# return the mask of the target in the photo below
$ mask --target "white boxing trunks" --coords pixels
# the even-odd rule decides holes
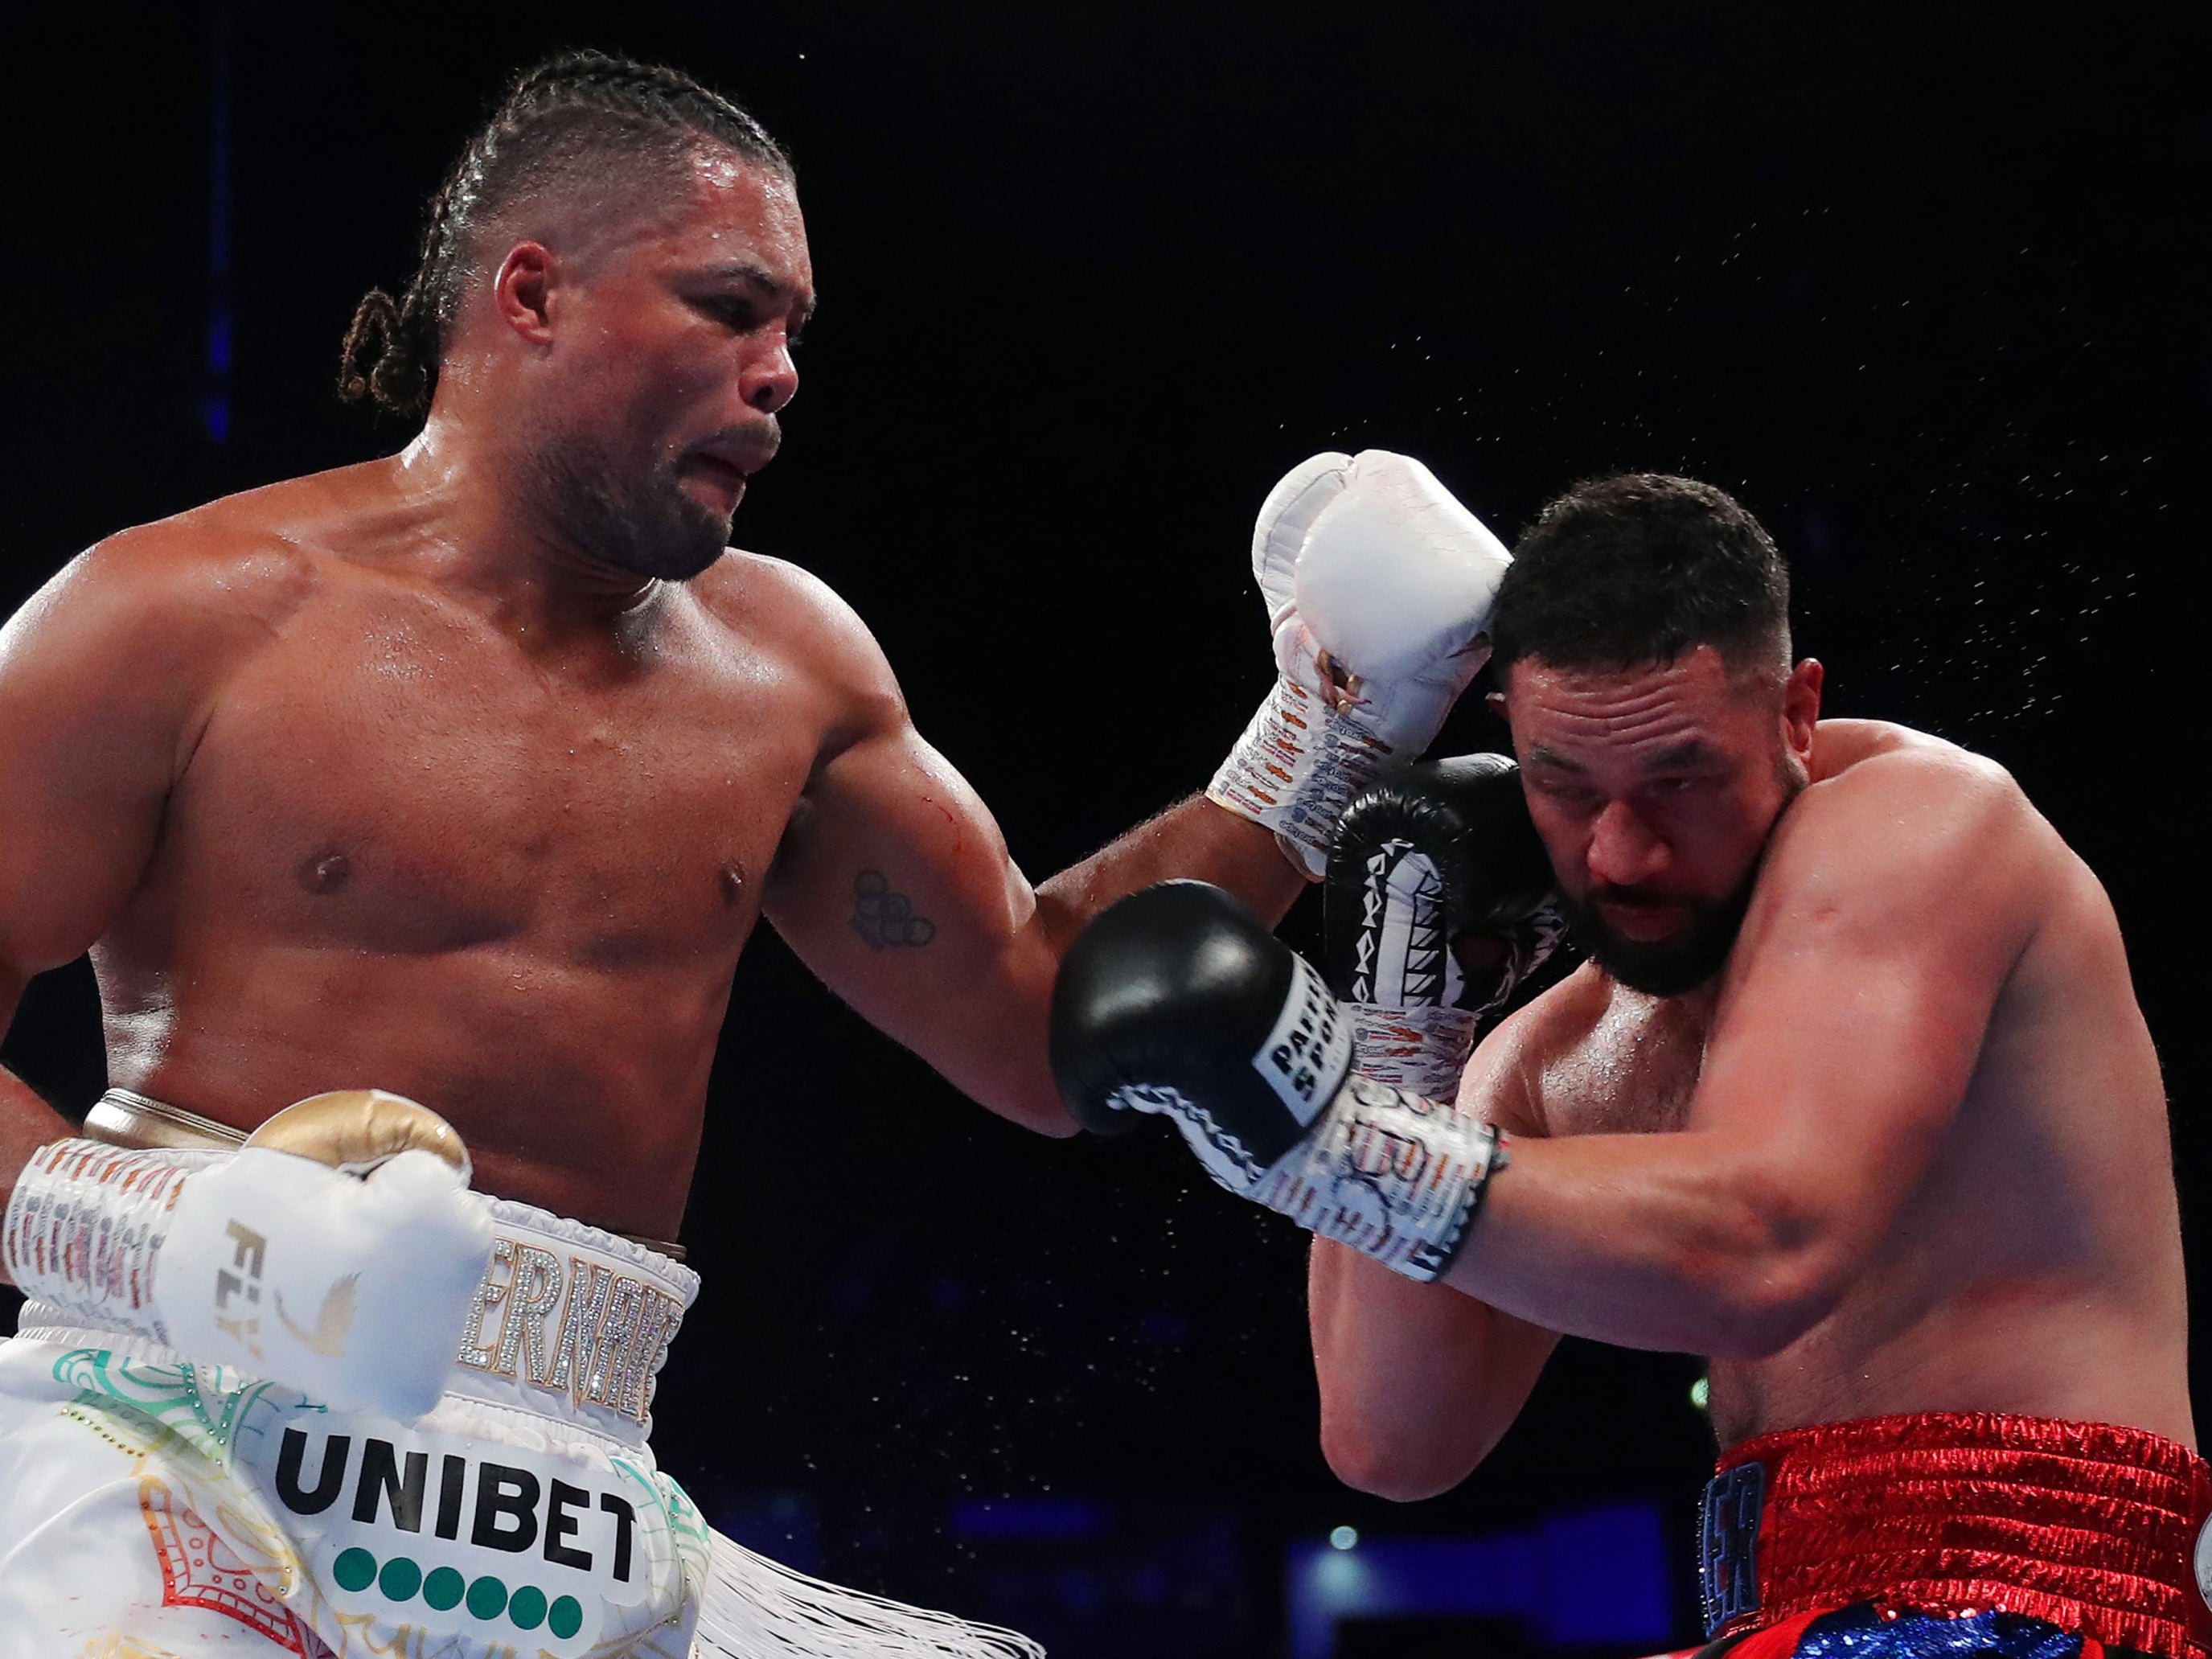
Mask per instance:
[[[654,1379],[699,1280],[688,1267],[629,1240],[513,1201],[484,1198],[497,1241],[438,1407],[414,1424],[328,1407],[33,1300],[23,1309],[18,1336],[0,1345],[0,1659],[170,1659],[189,1655],[404,1659],[1014,1659],[1042,1651],[1014,1634],[881,1601],[793,1574],[713,1533],[677,1483],[657,1471],[647,1443]]]

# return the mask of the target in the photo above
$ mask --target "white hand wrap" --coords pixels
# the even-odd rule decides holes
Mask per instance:
[[[1323,872],[1331,830],[1349,799],[1385,772],[1418,759],[1489,653],[1482,637],[1510,554],[1417,460],[1370,450],[1354,457],[1325,453],[1293,469],[1272,491],[1255,523],[1252,563],[1268,609],[1279,679],[1207,790],[1216,803],[1273,830],[1292,859],[1311,877]]]
[[[1283,1213],[1316,1235],[1352,1246],[1410,1279],[1431,1280],[1449,1267],[1475,1216],[1489,1178],[1508,1163],[1504,1134],[1471,1114],[1392,1085],[1366,1079],[1351,1069],[1354,1036],[1330,1015],[1340,1009],[1310,965],[1299,959],[1282,1025],[1316,1033],[1304,1056],[1325,1101],[1299,1142],[1270,1165],[1261,1167],[1199,1103],[1171,1086],[1127,1085],[1116,1098],[1125,1109],[1170,1117],[1211,1177],[1226,1190]],[[1264,1077],[1273,1036],[1253,1061]]]
[[[435,1405],[492,1244],[489,1220],[468,1197],[466,1172],[432,1151],[376,1147],[367,1179],[308,1156],[252,1144],[234,1154],[125,1150],[74,1139],[40,1148],[17,1180],[2,1240],[10,1274],[26,1293],[97,1322],[118,1324],[191,1359],[280,1382],[329,1404],[413,1419]],[[374,1096],[380,1108],[398,1097]]]
[[[1321,1237],[1349,1245],[1407,1278],[1431,1281],[1448,1268],[1471,1226],[1489,1181],[1509,1160],[1504,1136],[1474,1115],[1391,1086],[1351,1076],[1310,1134],[1243,1193]]]
[[[1345,1006],[1352,1022],[1354,1074],[1368,1081],[1391,1085],[1428,1100],[1444,1103],[1455,1102],[1479,1032],[1481,1016],[1475,1011],[1435,1005],[1395,1006],[1349,1003]]]

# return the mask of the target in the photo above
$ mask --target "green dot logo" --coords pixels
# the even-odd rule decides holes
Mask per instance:
[[[488,1574],[478,1577],[470,1584],[466,1595],[466,1605],[471,1615],[480,1620],[489,1620],[497,1618],[506,1607],[508,1592],[502,1581]]]
[[[440,1567],[430,1572],[423,1581],[422,1592],[425,1603],[434,1610],[447,1611],[460,1604],[465,1590],[465,1582],[459,1572],[450,1567]]]
[[[525,1631],[533,1630],[544,1621],[548,1611],[547,1598],[543,1591],[533,1586],[517,1588],[510,1599],[507,1608],[508,1617],[514,1625]]]
[[[333,1579],[342,1589],[350,1592],[364,1590],[376,1578],[377,1563],[374,1557],[366,1550],[356,1547],[345,1550],[337,1556],[332,1566]]]
[[[547,1627],[553,1636],[560,1639],[566,1639],[575,1635],[581,1627],[583,1618],[582,1607],[575,1598],[565,1595],[553,1601],[548,1614]]]
[[[380,1588],[386,1597],[393,1602],[404,1602],[411,1599],[422,1584],[423,1576],[418,1564],[407,1557],[393,1557],[385,1564],[378,1580]]]

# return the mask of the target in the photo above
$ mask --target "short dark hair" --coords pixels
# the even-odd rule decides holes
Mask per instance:
[[[444,345],[465,283],[472,233],[515,202],[556,190],[605,191],[609,170],[625,167],[641,174],[657,170],[672,178],[702,142],[721,147],[788,177],[790,156],[750,114],[679,70],[581,50],[554,56],[519,74],[490,117],[472,136],[429,204],[416,270],[398,298],[374,289],[360,302],[344,339],[338,387],[342,399],[368,402],[402,416],[418,417],[428,411]]]
[[[1751,514],[1723,490],[1697,481],[1661,474],[1628,473],[1582,482],[1546,506],[1517,544],[1495,605],[1491,629],[1495,672],[1500,678],[1523,656],[1573,668],[1620,668],[1673,660],[1701,643],[1716,647],[1731,670],[1762,661],[1789,662],[1789,586],[1787,567],[1771,538]]]

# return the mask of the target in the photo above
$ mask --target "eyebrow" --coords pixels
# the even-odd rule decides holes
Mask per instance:
[[[1647,775],[1705,762],[1712,758],[1715,752],[1703,738],[1693,737],[1678,740],[1641,758],[1638,770]],[[1581,774],[1588,770],[1581,763],[1545,745],[1536,744],[1527,752],[1527,763],[1543,765],[1570,773]]]
[[[1646,774],[1698,764],[1712,758],[1714,752],[1703,738],[1691,737],[1671,744],[1644,757],[1638,769]]]
[[[764,296],[787,303],[795,298],[798,291],[791,285],[776,278],[763,267],[748,260],[714,263],[700,268],[697,275],[708,279],[738,283]],[[798,313],[793,332],[802,331],[818,309],[818,295],[809,297]]]

